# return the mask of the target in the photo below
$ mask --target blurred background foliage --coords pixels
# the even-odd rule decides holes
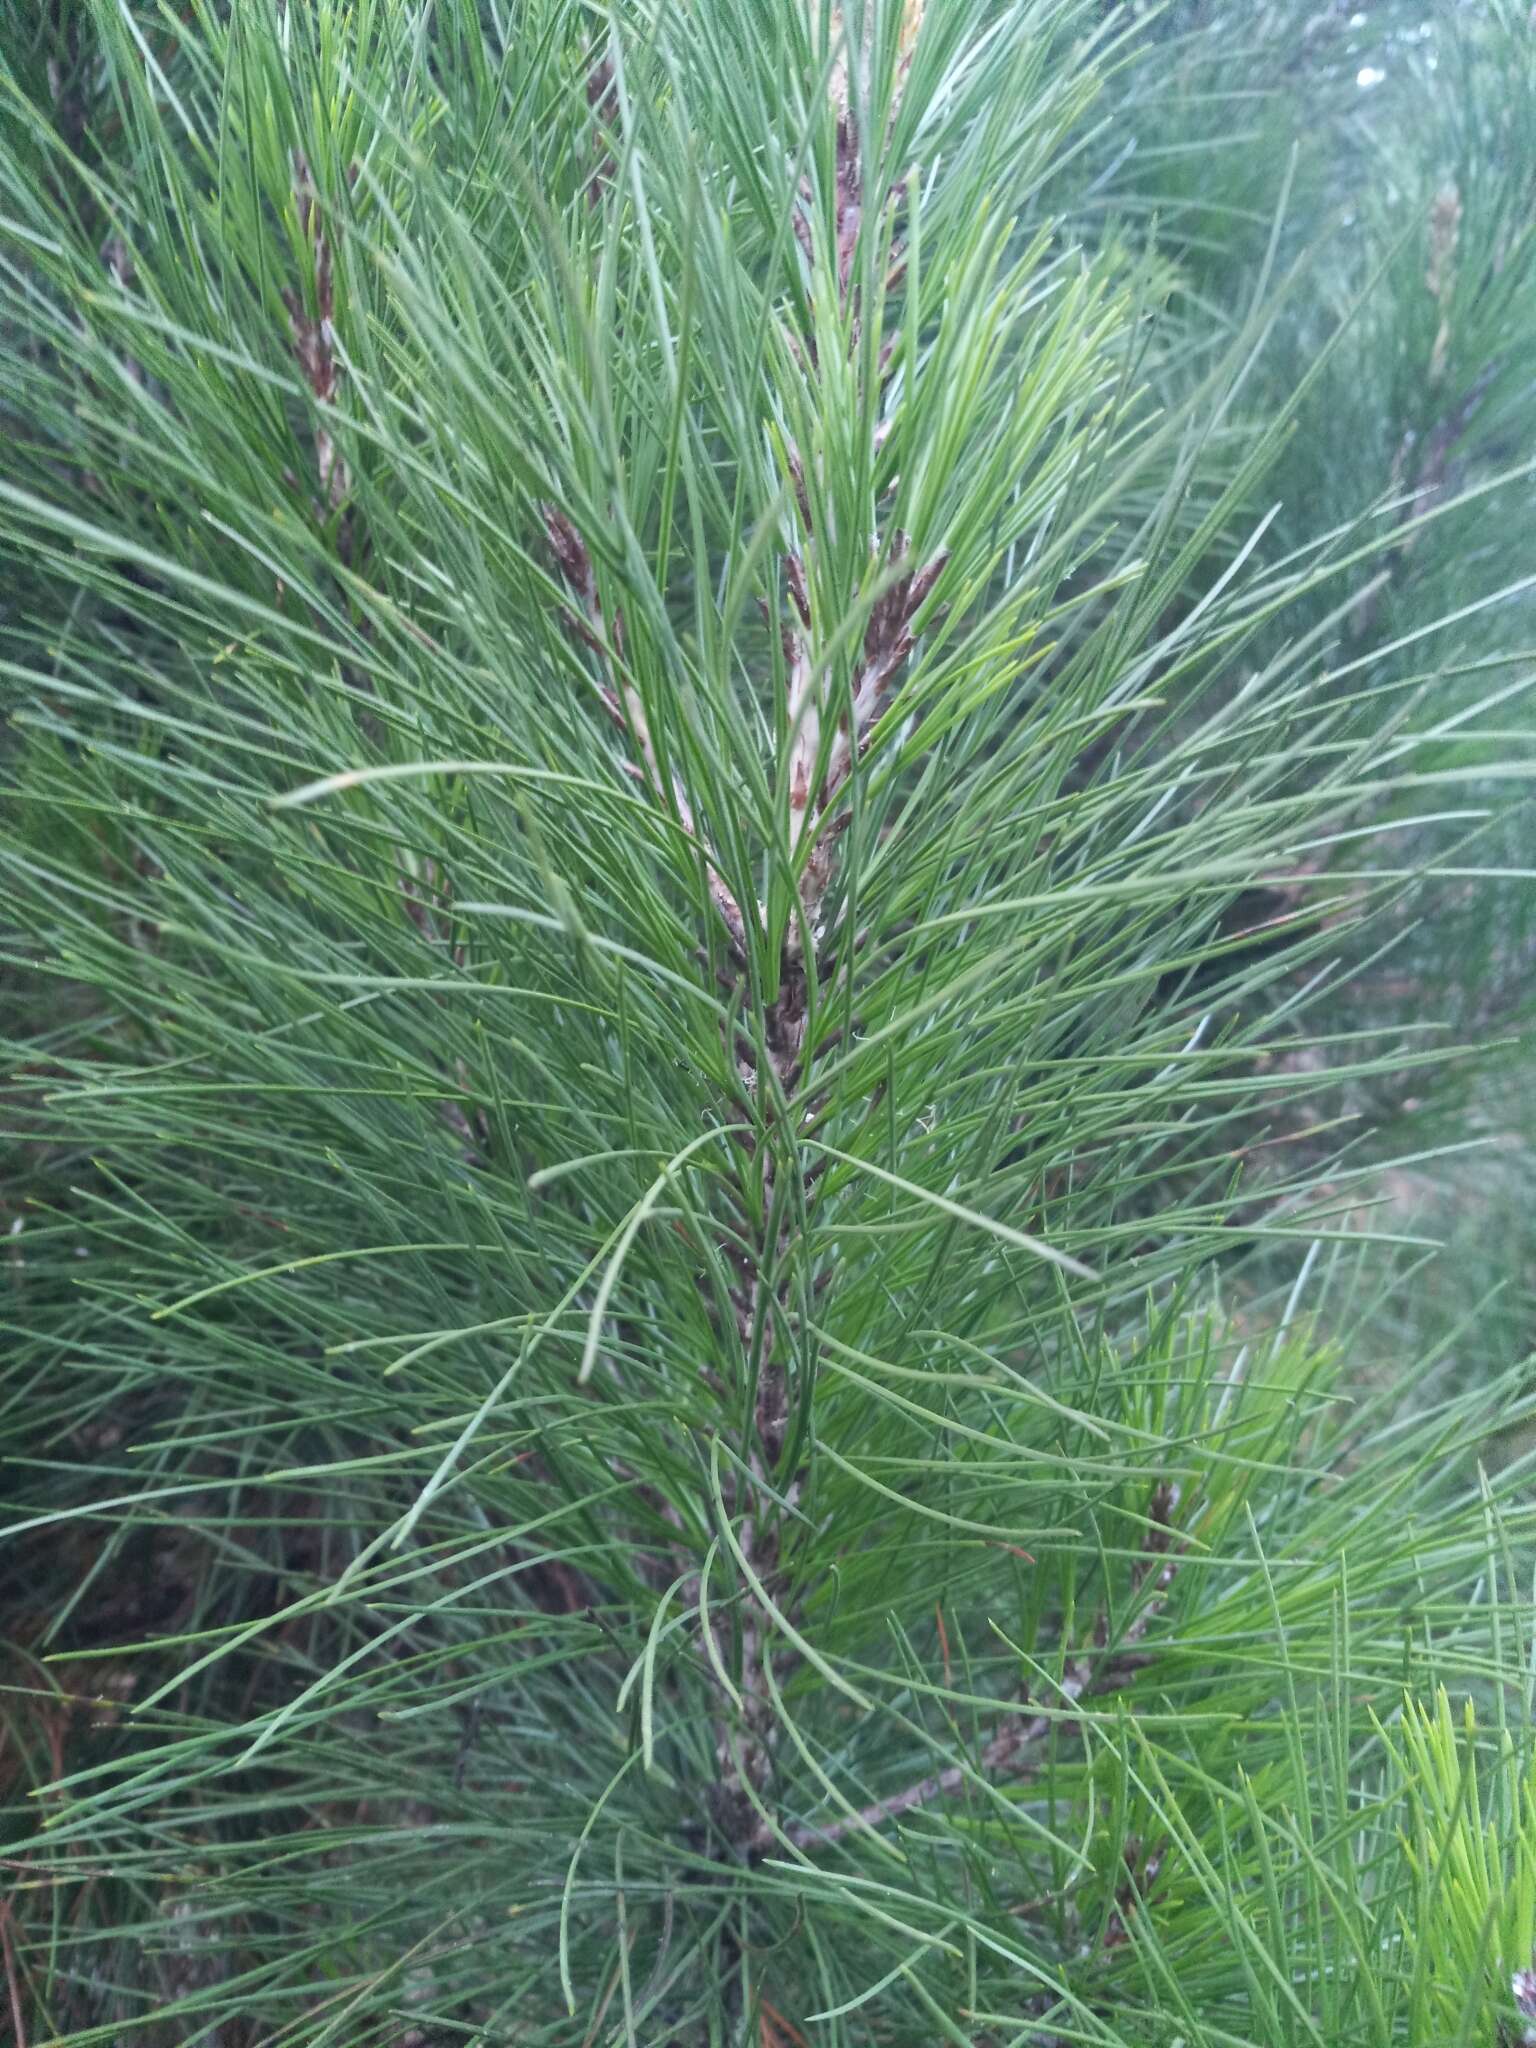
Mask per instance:
[[[1284,0],[1279,4],[1181,0],[1104,10],[1129,35],[1118,85],[1060,198],[1091,233],[1144,242],[1198,349],[1272,289],[1277,313],[1243,395],[1238,441],[1305,390],[1282,456],[1250,510],[1275,514],[1262,545],[1278,560],[1322,530],[1350,531],[1365,514],[1401,537],[1384,559],[1359,568],[1357,601],[1324,631],[1338,658],[1394,676],[1405,731],[1442,733],[1437,759],[1467,776],[1454,807],[1394,797],[1402,858],[1439,871],[1407,890],[1342,987],[1337,1028],[1436,1027],[1444,1044],[1476,1048],[1476,1056],[1395,1076],[1344,1104],[1377,1154],[1418,1155],[1377,1189],[1399,1223],[1445,1247],[1427,1262],[1405,1254],[1405,1284],[1385,1294],[1374,1322],[1375,1371],[1425,1347],[1443,1349],[1447,1375],[1492,1373],[1530,1355],[1536,1327],[1536,807],[1522,789],[1533,725],[1530,666],[1536,651],[1536,506],[1527,469],[1536,441],[1536,12],[1514,0]],[[1475,745],[1507,732],[1507,777]],[[1192,369],[1179,357],[1151,369],[1176,391]],[[1313,600],[1318,619],[1338,598],[1333,589]]]

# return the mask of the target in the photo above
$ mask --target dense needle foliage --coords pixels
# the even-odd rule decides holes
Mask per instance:
[[[1529,656],[1520,646],[1536,275],[1530,164],[1511,129],[1370,172],[1381,212],[1325,266],[1311,229],[1381,143],[1366,132],[1299,174],[1235,125],[1222,25],[1068,0],[648,0],[607,11],[571,0],[66,0],[5,11],[0,189],[5,922],[14,1163],[0,1289],[5,1449],[4,1990],[20,2041],[588,2048],[1055,2048],[1515,2048],[1536,2024],[1536,1745],[1530,1691],[1529,1373],[1379,1349],[1396,1257],[1420,1249],[1368,1130],[1437,1104],[1423,1151],[1480,1136],[1457,1043],[1516,1013]],[[1497,1012],[1425,1006],[1408,970],[1452,903],[1478,921]],[[1457,61],[1536,89],[1525,10],[1491,5]],[[1214,206],[1204,177],[1258,157],[1281,172]],[[1285,75],[1285,35],[1255,15],[1255,79]]]

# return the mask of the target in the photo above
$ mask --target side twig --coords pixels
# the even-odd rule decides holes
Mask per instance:
[[[1110,1648],[1107,1615],[1099,1617],[1094,1651],[1078,1657],[1068,1667],[1059,1686],[1060,1706],[1006,1723],[984,1746],[974,1764],[952,1764],[833,1822],[801,1824],[786,1831],[790,1843],[801,1850],[828,1846],[857,1831],[875,1829],[910,1812],[956,1794],[970,1779],[1016,1777],[1034,1764],[1037,1748],[1063,1718],[1061,1707],[1073,1708],[1085,1700],[1121,1689],[1143,1662],[1137,1648],[1165,1604],[1178,1570],[1179,1545],[1172,1521],[1179,1499],[1178,1487],[1168,1482],[1155,1489],[1149,1509],[1149,1526],[1132,1594],[1147,1593],[1135,1616]]]

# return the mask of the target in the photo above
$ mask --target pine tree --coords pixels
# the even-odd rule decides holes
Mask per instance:
[[[1398,1240],[1359,1108],[1454,1094],[1458,1040],[1379,1003],[1377,966],[1428,889],[1516,907],[1521,658],[1511,507],[1523,503],[1534,155],[1478,134],[1452,184],[1419,136],[1361,246],[1314,247],[1347,155],[1285,184],[1284,27],[1255,32],[1274,84],[1261,152],[1190,72],[1235,61],[1221,26],[1066,0],[663,0],[607,12],[569,0],[243,0],[239,8],[64,0],[6,17],[3,189],[7,774],[4,860],[19,1174],[5,1285],[8,1872],[0,1945],[17,2038],[44,2042],[1024,2048],[1519,2043],[1536,2025],[1536,1755],[1529,1692],[1529,1373],[1446,1375],[1434,1348],[1363,1373]],[[1507,7],[1454,46],[1516,88],[1535,41]],[[1199,182],[1241,152],[1257,166],[1243,207],[1209,210]],[[1339,462],[1345,394],[1370,460]]]

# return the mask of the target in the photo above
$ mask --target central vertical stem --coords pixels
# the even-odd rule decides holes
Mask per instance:
[[[781,1217],[782,1134],[774,1132],[780,1102],[792,1096],[799,1079],[806,1023],[806,967],[786,946],[778,995],[764,1013],[763,1067],[738,1055],[738,1073],[761,1114],[750,1157],[757,1170],[760,1225],[756,1255],[745,1268],[733,1297],[743,1364],[749,1374],[757,1361],[749,1436],[742,1459],[751,1481],[739,1474],[734,1495],[741,1512],[737,1540],[751,1573],[772,1596],[780,1590],[781,1518],[771,1494],[795,1498],[799,1479],[779,1472],[789,1423],[788,1306],[785,1295],[792,1245]],[[738,1854],[769,1836],[758,1806],[766,1797],[775,1747],[775,1714],[767,1664],[772,1655],[769,1615],[750,1587],[743,1592],[740,1669],[743,1710],[739,1747],[723,1725],[717,1747],[721,1773],[721,1820]]]

